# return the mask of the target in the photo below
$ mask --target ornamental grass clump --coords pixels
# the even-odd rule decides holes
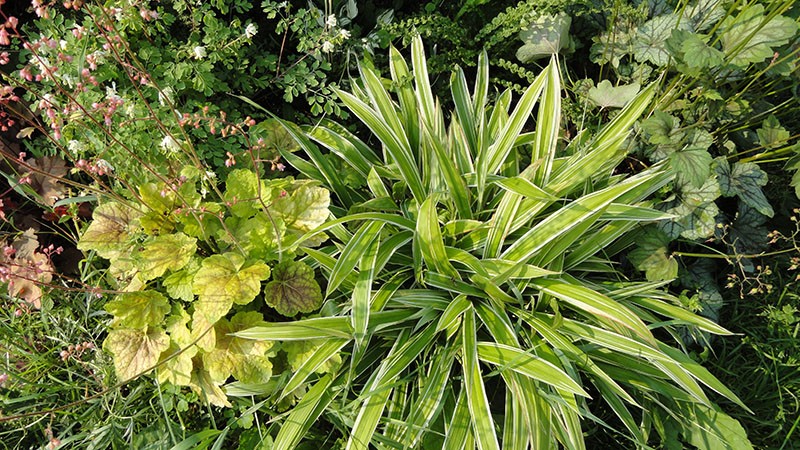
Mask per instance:
[[[645,88],[595,135],[580,134],[565,145],[559,140],[561,83],[555,59],[534,81],[512,108],[512,92],[504,91],[490,104],[487,54],[479,58],[475,87],[470,93],[463,70],[455,68],[450,81],[454,112],[447,114],[431,91],[422,40],[413,40],[411,68],[393,47],[390,54],[391,81],[362,65],[352,92],[338,92],[343,104],[376,136],[371,145],[335,122],[323,121],[312,127],[283,123],[308,158],[287,152],[282,155],[298,171],[328,188],[332,192],[331,219],[298,240],[324,244],[304,249],[306,262],[321,269],[327,278],[322,317],[267,324],[236,333],[237,337],[258,340],[326,340],[281,386],[283,398],[303,387],[309,389],[287,416],[275,440],[275,449],[293,449],[316,421],[326,421],[347,440],[347,448],[558,448],[583,448],[587,420],[622,433],[638,446],[669,433],[682,433],[689,443],[695,430],[703,430],[707,439],[725,443],[746,438],[738,424],[719,410],[707,393],[709,389],[743,407],[737,396],[682,351],[674,326],[691,326],[713,334],[730,334],[717,324],[683,309],[661,282],[631,281],[621,272],[613,257],[632,243],[629,230],[671,217],[650,207],[647,198],[674,176],[660,164],[632,175],[613,172],[626,155],[623,144],[634,122],[648,109],[655,87]],[[340,368],[319,376],[316,369],[341,352],[346,355]],[[616,418],[607,424],[596,411],[611,411]],[[524,131],[537,104],[534,131]]]

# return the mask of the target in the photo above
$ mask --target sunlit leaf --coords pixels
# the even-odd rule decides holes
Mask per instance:
[[[301,234],[306,233],[317,227],[327,220],[330,213],[328,209],[330,202],[330,194],[328,190],[320,187],[309,181],[301,182],[297,180],[291,188],[286,190],[287,194],[275,198],[270,208],[271,212],[281,219],[289,230],[295,231]]]
[[[150,327],[146,329],[111,329],[103,345],[104,349],[113,354],[116,373],[120,380],[128,380],[142,374],[152,368],[157,363],[162,352],[168,349],[170,341],[169,337],[162,328]]]
[[[125,328],[145,328],[149,326],[159,325],[170,310],[169,302],[161,293],[151,290],[120,294],[105,305],[105,310],[114,315],[114,320],[113,325]]]
[[[555,15],[543,14],[531,22],[519,33],[519,37],[525,44],[517,50],[516,55],[519,60],[524,63],[532,61],[558,53],[563,49],[569,46],[570,42],[569,32],[572,20],[570,16],[562,12]]]
[[[141,216],[140,212],[120,203],[110,202],[98,206],[93,213],[93,220],[81,237],[77,245],[78,249],[85,251],[95,250],[99,256],[106,259],[115,260],[119,258],[129,258],[132,245],[128,240],[140,229],[137,219]]]
[[[191,332],[187,326],[191,318],[177,303],[173,308],[173,313],[166,318],[165,329],[170,337],[170,347],[162,353],[161,359],[170,358],[157,368],[158,379],[160,383],[170,383],[181,386],[188,386],[191,381],[191,373],[193,369],[192,359],[198,352],[198,347],[192,344]]]
[[[213,255],[203,260],[200,268],[193,279],[193,293],[199,296],[195,306],[196,310],[204,315],[209,322],[213,323],[227,314],[234,303],[241,304],[246,304],[252,301],[261,290],[261,282],[269,277],[270,269],[262,262],[254,262],[246,265],[243,257],[234,253],[228,253],[221,255]]]
[[[637,247],[628,254],[631,261],[639,270],[645,271],[648,281],[653,281],[670,280],[677,277],[679,268],[678,261],[669,253],[668,244],[672,241],[669,237],[654,227],[652,227],[641,233],[636,241]]]
[[[778,15],[767,20],[764,4],[746,4],[743,10],[737,15],[731,14],[724,18],[718,27],[718,34],[724,51],[731,63],[745,68],[748,64],[761,62],[773,56],[774,49],[787,43],[798,32],[798,25],[794,19]]]
[[[638,82],[626,85],[613,86],[609,80],[603,80],[595,87],[589,89],[587,96],[590,101],[602,108],[620,108],[624,106],[637,95],[641,88]]]
[[[197,240],[182,233],[174,233],[155,237],[149,239],[141,245],[145,248],[136,255],[135,262],[141,278],[145,281],[160,277],[168,270],[177,271],[184,267],[195,253]]]

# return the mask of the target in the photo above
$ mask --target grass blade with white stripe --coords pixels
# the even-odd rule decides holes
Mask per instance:
[[[315,373],[317,369],[340,351],[350,340],[343,339],[329,338],[316,349],[310,358],[306,359],[294,373],[282,390],[279,401],[295,391],[299,387],[306,382],[311,375]]]
[[[339,256],[328,279],[328,284],[325,296],[329,296],[355,268],[359,261],[365,249],[375,241],[379,235],[385,223],[375,221],[371,221],[363,224],[353,237],[347,244]]]
[[[335,396],[331,386],[333,383],[333,379],[330,374],[319,379],[305,394],[286,419],[276,437],[272,449],[275,450],[294,450],[300,441],[317,419],[328,404],[332,401]]]
[[[591,397],[588,393],[562,370],[549,362],[511,346],[489,342],[478,342],[477,347],[477,354],[482,361],[493,364],[500,370],[512,370],[530,378],[583,397]]]
[[[557,279],[539,279],[532,282],[536,288],[565,302],[574,309],[591,317],[596,317],[616,329],[620,325],[630,330],[643,339],[655,345],[655,340],[648,328],[639,317],[623,305],[589,288]]]
[[[467,401],[474,433],[479,450],[499,450],[499,445],[495,431],[491,412],[478,361],[479,356],[476,338],[476,322],[473,310],[469,310],[463,315],[462,334],[462,360],[464,383],[464,387],[467,393]]]

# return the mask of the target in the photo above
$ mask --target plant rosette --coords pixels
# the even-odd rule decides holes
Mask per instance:
[[[303,250],[327,277],[326,298],[334,305],[327,317],[264,324],[234,334],[255,341],[327,339],[283,387],[282,396],[291,396],[301,384],[312,385],[289,414],[275,440],[275,449],[294,449],[315,421],[327,420],[348,440],[347,448],[389,445],[400,448],[460,448],[466,443],[483,449],[510,448],[584,448],[584,421],[599,420],[592,408],[609,408],[632,441],[645,446],[654,428],[667,441],[664,423],[674,419],[686,435],[701,428],[721,444],[746,439],[743,430],[707,397],[704,386],[743,406],[738,397],[680,349],[672,346],[676,322],[716,334],[731,334],[722,327],[681,307],[680,300],[663,289],[667,282],[627,281],[612,258],[633,243],[632,231],[642,225],[669,220],[673,215],[651,208],[648,198],[675,177],[662,163],[633,175],[613,173],[627,155],[623,144],[631,128],[649,106],[655,87],[645,87],[592,137],[585,133],[564,145],[560,141],[561,85],[555,58],[531,84],[513,108],[511,91],[501,92],[490,105],[487,54],[480,56],[475,86],[471,93],[460,67],[453,72],[450,84],[455,111],[446,115],[432,93],[421,38],[411,44],[411,68],[396,49],[390,49],[391,81],[363,65],[354,92],[337,92],[343,103],[376,137],[377,151],[345,128],[328,120],[306,128],[283,122],[303,151],[281,155],[300,172],[331,190],[333,217],[297,241],[318,240],[323,232],[332,236],[322,247]],[[320,377],[313,370],[344,349],[345,364]],[[343,173],[357,173],[366,183],[350,183]],[[534,131],[523,131],[537,105]]]
[[[114,316],[103,348],[111,353],[118,378],[123,382],[155,370],[159,381],[191,387],[216,406],[231,406],[221,386],[232,377],[240,383],[251,384],[267,383],[273,376],[273,362],[281,348],[280,343],[248,340],[233,336],[235,332],[259,325],[279,314],[290,318],[315,311],[321,306],[322,296],[311,267],[294,259],[299,248],[297,238],[323,223],[329,216],[329,192],[313,181],[288,179],[262,180],[253,171],[238,169],[230,173],[219,201],[204,201],[196,189],[199,172],[186,168],[179,184],[144,184],[138,190],[138,201],[127,202],[109,201],[96,206],[93,220],[81,237],[77,248],[108,260],[108,280],[117,291],[104,308]],[[303,353],[285,352],[290,355],[290,365],[299,365],[303,362],[291,360],[291,355],[302,357]]]

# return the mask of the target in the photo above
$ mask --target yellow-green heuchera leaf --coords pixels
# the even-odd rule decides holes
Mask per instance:
[[[315,185],[312,181],[296,181],[291,188],[286,190],[286,194],[274,199],[270,211],[283,221],[288,229],[301,233],[305,233],[317,227],[327,220],[330,213],[328,209],[330,202],[330,194],[328,190]]]
[[[284,261],[273,268],[273,279],[264,288],[265,302],[279,313],[285,316],[291,317],[296,315],[300,312],[308,313],[320,308],[322,300],[321,290],[314,278],[314,272],[312,268],[304,263],[295,261]]]
[[[231,213],[237,217],[249,217],[256,213],[260,208],[260,203],[254,200],[260,198],[268,202],[268,195],[270,192],[262,182],[260,197],[259,196],[259,184],[261,182],[256,174],[248,170],[238,169],[232,171],[228,176],[226,183],[226,188],[223,199],[231,204],[230,209]]]
[[[195,304],[196,311],[204,316],[212,324],[227,314],[233,304],[247,304],[253,300],[259,292],[261,287],[261,282],[269,277],[270,271],[269,267],[261,261],[247,264],[242,256],[235,253],[227,253],[222,255],[213,255],[203,260],[201,267],[195,275],[193,282],[193,293],[199,296],[198,300]]]
[[[245,383],[266,383],[272,375],[272,364],[269,359],[272,342],[251,340],[231,336],[231,334],[263,323],[263,316],[257,312],[252,311],[238,313],[229,321],[222,319],[215,324],[216,345],[213,350],[202,355],[203,365],[208,372],[210,379],[216,383],[223,383],[232,375],[239,381]]]
[[[287,353],[287,360],[291,366],[293,372],[298,371],[303,364],[314,355],[324,342],[323,340],[315,339],[313,340],[299,340],[282,342],[281,349]],[[336,353],[315,369],[315,372],[319,374],[329,373],[341,364],[342,360],[340,353]]]
[[[170,383],[181,386],[188,386],[191,381],[191,373],[193,369],[193,363],[192,359],[198,352],[198,347],[194,345],[190,330],[187,325],[191,318],[177,302],[173,307],[172,314],[167,317],[165,328],[170,337],[170,345],[167,351],[162,353],[162,360],[169,358],[165,363],[158,368],[157,375],[160,383]]]
[[[105,310],[114,315],[113,327],[117,327],[145,329],[147,326],[160,325],[166,315],[170,310],[170,305],[166,298],[160,293],[156,291],[138,291],[119,295],[113,300],[109,302],[105,305]]]
[[[93,220],[82,236],[76,247],[84,252],[93,250],[101,257],[112,261],[128,255],[131,248],[130,238],[139,228],[138,219],[142,213],[121,203],[111,202],[98,206],[93,213]]]
[[[150,238],[143,244],[144,248],[136,257],[136,265],[139,270],[139,274],[143,281],[148,281],[160,277],[168,270],[174,272],[183,268],[195,253],[197,240],[182,233],[174,233]]]
[[[159,360],[161,353],[169,348],[170,341],[169,337],[163,329],[156,327],[149,327],[145,329],[114,329],[110,331],[103,345],[104,349],[112,353],[117,376],[121,380],[129,380],[153,368]]]

